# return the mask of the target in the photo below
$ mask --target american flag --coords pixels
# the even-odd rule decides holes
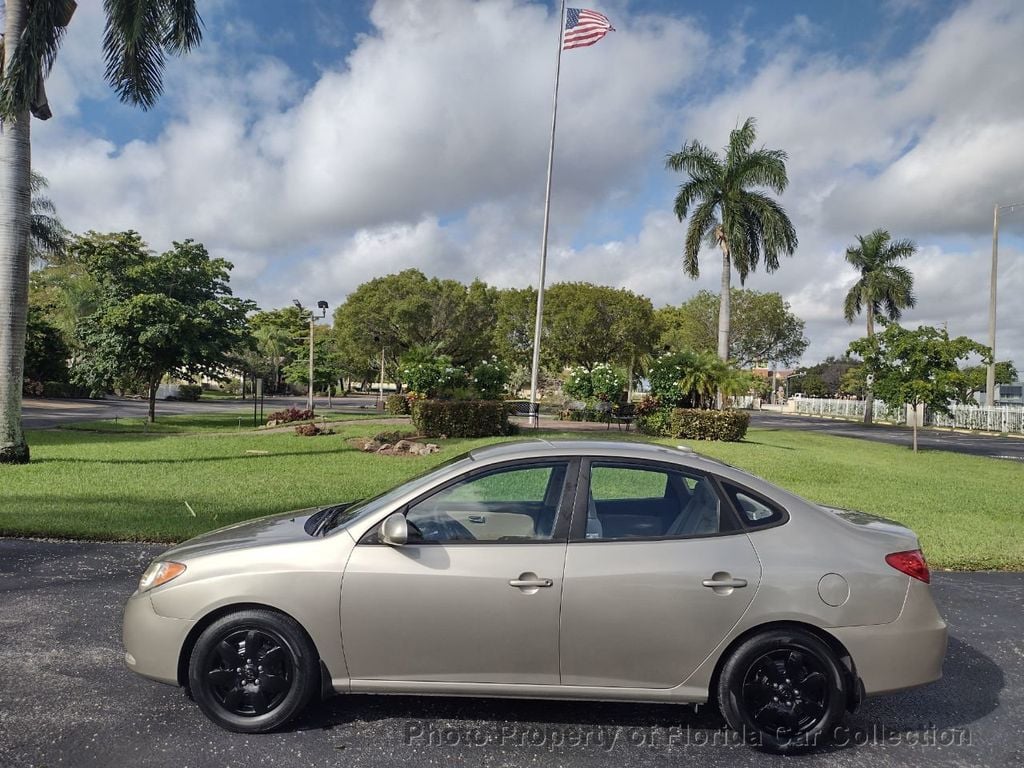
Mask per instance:
[[[563,39],[563,50],[593,45],[606,35],[608,31],[614,31],[608,18],[599,12],[586,9],[568,8],[566,12],[566,24]]]

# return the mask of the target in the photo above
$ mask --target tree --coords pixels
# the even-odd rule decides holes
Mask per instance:
[[[650,300],[626,290],[580,282],[552,284],[546,292],[542,352],[549,365],[560,369],[569,366],[581,366],[590,371],[596,364],[607,363],[627,368],[630,379],[637,361],[653,352],[656,336],[653,306]]]
[[[250,338],[248,344],[251,351],[251,358],[247,358],[247,367],[249,375],[262,376],[268,380],[268,389],[275,394],[281,390],[283,369],[295,362],[296,354],[304,360],[308,360],[308,314],[298,307],[292,305],[276,309],[255,312],[248,320]],[[301,378],[302,383],[308,383],[308,364]]]
[[[959,392],[958,397],[961,402],[972,402],[974,393],[986,390],[987,365],[974,365],[961,369],[958,388]],[[995,383],[1003,385],[1014,383],[1018,380],[1018,371],[1012,361],[1000,361],[995,364]]]
[[[893,241],[888,231],[877,229],[867,236],[857,236],[858,244],[847,249],[845,256],[847,261],[858,270],[860,275],[845,297],[844,306],[844,317],[850,324],[863,310],[866,316],[868,338],[874,336],[874,319],[880,315],[895,323],[901,318],[903,309],[915,306],[916,300],[913,294],[913,274],[898,262],[911,256],[917,251],[914,242],[908,239]],[[864,423],[870,424],[873,416],[873,399],[872,386],[867,386]]]
[[[339,384],[347,372],[337,336],[329,327],[322,325],[314,325],[314,391],[326,392],[330,395],[335,386]],[[290,361],[282,370],[285,380],[293,384],[309,386],[309,367],[308,363],[309,345],[307,329],[305,338],[297,344],[293,342],[288,355]]]
[[[959,362],[978,354],[987,361],[991,354],[989,348],[963,336],[951,339],[947,331],[925,326],[912,331],[893,323],[881,333],[854,341],[850,344],[849,351],[862,357],[866,371],[874,376],[874,389],[878,396],[892,408],[899,409],[909,406],[915,409],[921,405],[935,411],[950,413],[950,403],[956,402],[960,373]],[[917,453],[917,418],[913,422],[913,449]]]
[[[385,351],[385,373],[397,378],[397,364],[404,354],[417,347],[427,347],[436,355],[448,355],[456,366],[472,365],[489,355],[495,319],[495,291],[478,280],[467,286],[453,280],[429,279],[419,270],[411,269],[399,273],[373,279],[358,286],[334,312],[334,324],[347,365],[354,373],[368,366],[379,375],[381,350]]]
[[[789,365],[797,361],[810,343],[804,335],[804,322],[792,312],[789,304],[777,292],[761,292],[745,289],[731,288],[731,325],[729,359],[741,367],[775,364]],[[658,309],[656,314],[660,330],[660,345],[670,350],[691,349],[702,351],[716,351],[716,324],[720,309],[720,297],[709,291],[703,290],[678,307],[668,306]]]
[[[166,374],[189,378],[201,375],[220,376],[230,364],[230,352],[237,347],[246,333],[246,313],[255,309],[254,303],[233,297],[228,282],[232,265],[224,259],[211,259],[203,246],[191,240],[173,243],[172,248],[159,256],[152,254],[136,232],[101,234],[91,232],[77,240],[72,248],[99,286],[98,309],[79,323],[78,334],[82,355],[73,374],[77,381],[95,391],[114,387],[144,387],[149,399],[148,421],[155,421],[155,399],[158,385]]]
[[[60,260],[69,242],[70,234],[57,215],[54,203],[43,194],[49,183],[44,176],[33,171],[31,175],[31,216],[29,246],[31,263],[42,264]]]
[[[51,381],[58,382],[67,382],[69,373],[68,368],[69,350],[59,329],[47,319],[46,307],[30,305],[27,320],[26,347],[24,376],[26,380],[42,383]]]
[[[54,64],[66,28],[76,7],[74,0],[5,0],[4,74],[0,84],[0,315],[0,463],[26,463],[30,458],[21,423],[21,402],[24,365],[32,227],[32,185],[30,139],[30,113],[45,120],[51,113],[40,85]],[[194,0],[105,0],[106,24],[103,45],[106,62],[105,77],[123,101],[149,108],[154,105],[162,89],[162,74],[167,54],[182,54],[199,45],[202,24]]]
[[[536,289],[530,288],[520,289],[512,288],[497,291],[495,303],[496,316],[492,338],[494,355],[508,364],[529,369],[532,363],[532,355],[537,295]]]
[[[742,126],[732,131],[723,158],[696,140],[685,144],[680,152],[668,156],[666,166],[673,171],[686,173],[689,179],[681,185],[675,199],[674,212],[681,223],[689,216],[683,259],[684,270],[692,279],[699,276],[699,253],[704,242],[714,243],[722,252],[722,269],[717,351],[721,360],[728,360],[730,349],[730,326],[731,270],[735,267],[742,283],[763,259],[766,270],[771,273],[778,269],[780,254],[793,255],[798,243],[795,228],[779,203],[758,188],[767,188],[780,196],[788,185],[785,163],[787,155],[783,150],[752,149],[756,136],[754,118],[748,118]]]

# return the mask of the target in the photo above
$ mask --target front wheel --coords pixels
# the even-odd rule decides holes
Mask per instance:
[[[189,661],[189,687],[193,698],[205,714],[218,725],[235,732],[252,733],[269,731],[282,725],[300,712],[308,703],[319,686],[319,666],[315,650],[298,623],[289,617],[269,610],[253,609],[229,614],[213,622],[198,638]]]
[[[797,629],[769,631],[745,640],[730,656],[721,671],[717,693],[720,709],[730,727],[741,732],[748,741],[775,752],[792,752],[825,743],[843,719],[847,697],[846,681],[841,664],[827,644],[811,634]]]

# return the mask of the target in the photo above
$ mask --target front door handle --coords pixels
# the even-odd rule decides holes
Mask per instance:
[[[553,580],[546,578],[541,578],[523,579],[513,579],[509,581],[509,586],[520,588],[528,588],[549,587],[553,586]]]

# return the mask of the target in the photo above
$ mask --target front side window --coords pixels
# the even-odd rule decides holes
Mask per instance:
[[[524,542],[552,540],[568,469],[568,461],[502,468],[459,481],[411,506],[407,513],[411,542]]]
[[[623,540],[643,538],[682,538],[716,534],[731,529],[728,518],[724,524],[720,499],[710,478],[669,468],[641,467],[594,462],[590,467],[586,522],[582,538],[589,540]]]

